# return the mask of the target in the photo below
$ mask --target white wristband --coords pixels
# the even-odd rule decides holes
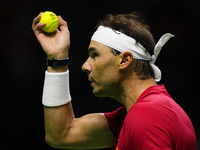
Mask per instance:
[[[59,73],[50,73],[46,71],[45,74],[45,78],[43,91],[42,104],[45,106],[50,107],[54,107],[63,105],[68,103],[71,101],[71,97],[69,87],[69,70],[65,71],[67,72]]]

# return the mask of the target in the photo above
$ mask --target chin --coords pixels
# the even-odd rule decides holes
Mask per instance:
[[[97,97],[103,97],[102,94],[101,94],[98,92],[93,91],[93,94]]]
[[[93,94],[97,97],[109,97],[108,94],[107,94],[101,90],[94,90],[93,88]]]

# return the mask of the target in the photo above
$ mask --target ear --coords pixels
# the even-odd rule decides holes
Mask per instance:
[[[128,67],[128,65],[129,67],[133,60],[133,54],[131,52],[127,51],[126,51],[120,54],[121,59],[120,60],[120,67],[119,65],[120,69],[124,69]]]

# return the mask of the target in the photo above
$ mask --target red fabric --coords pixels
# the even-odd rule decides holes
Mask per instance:
[[[115,137],[116,139],[116,143],[118,140],[119,134],[123,124],[126,114],[127,114],[126,109],[124,106],[121,107],[112,112],[106,113],[104,113],[107,118],[107,119],[110,129]],[[110,150],[115,150],[115,147],[111,147]]]
[[[104,113],[107,118],[110,128],[115,136],[117,135],[117,130],[119,130],[120,123],[124,121],[120,132],[118,144],[118,150],[149,150],[153,149],[177,150],[197,150],[197,146],[196,137],[193,126],[189,118],[182,108],[172,99],[165,89],[164,85],[157,86],[153,86],[144,91],[140,96],[136,103],[132,107],[129,111],[124,120],[123,117],[126,111],[125,107],[122,107],[113,112],[109,113]]]

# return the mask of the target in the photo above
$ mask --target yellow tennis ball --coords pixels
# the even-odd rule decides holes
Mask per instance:
[[[41,18],[39,22],[40,23],[46,23],[46,26],[42,27],[41,30],[47,33],[51,33],[56,31],[59,26],[59,22],[58,18],[56,14],[50,11],[45,11],[45,12],[41,14]]]

